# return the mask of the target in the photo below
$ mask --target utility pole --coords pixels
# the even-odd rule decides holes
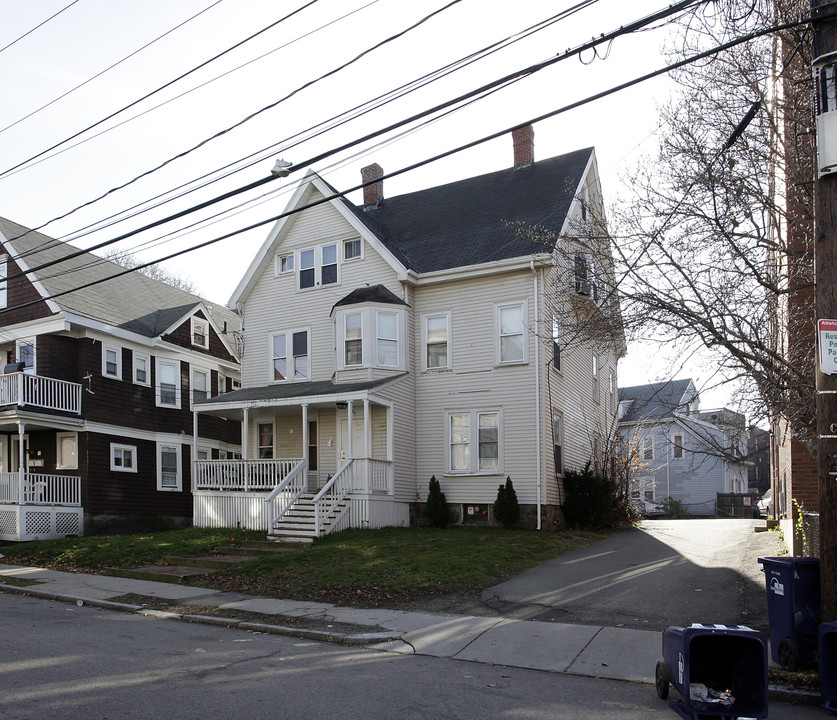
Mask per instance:
[[[813,34],[813,68],[815,81],[817,154],[814,201],[815,280],[818,351],[816,395],[818,489],[819,493],[819,526],[822,622],[837,621],[837,0],[810,0]]]

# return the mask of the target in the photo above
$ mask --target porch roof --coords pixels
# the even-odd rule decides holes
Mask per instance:
[[[278,405],[297,404],[305,400],[318,401],[356,399],[370,390],[378,388],[406,376],[406,372],[393,376],[366,381],[335,383],[330,380],[324,381],[277,383],[266,386],[247,387],[194,403],[193,408],[197,411],[208,411],[274,404]]]

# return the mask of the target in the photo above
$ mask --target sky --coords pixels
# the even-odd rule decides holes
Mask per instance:
[[[281,214],[296,184],[310,167],[341,191],[360,184],[360,168],[376,161],[387,174],[528,121],[664,66],[661,48],[672,32],[667,26],[623,36],[595,52],[577,54],[465,106],[385,134],[308,166],[310,159],[518,70],[551,58],[667,6],[667,0],[599,0],[475,62],[335,128],[327,127],[330,119],[582,3],[572,0],[458,0],[177,0],[0,0],[0,73],[4,91],[0,111],[0,216],[85,248],[121,236],[156,220],[266,177],[278,157],[294,164],[293,174],[177,222],[135,235],[112,246],[149,262]],[[671,82],[661,77],[534,124],[536,160],[591,146],[595,148],[606,203],[618,203],[630,168],[656,150],[657,108],[671,94]],[[269,231],[269,223],[166,262],[164,267],[191,280],[202,296],[225,305]],[[511,166],[512,140],[504,136],[384,181],[384,195],[390,197]],[[632,348],[620,367],[620,385],[639,384],[659,379],[646,350]],[[193,189],[190,193],[136,216],[154,197],[170,198],[174,188]],[[196,178],[219,179],[219,168],[241,169],[246,157],[252,165],[197,189]],[[348,196],[359,204],[360,190]]]

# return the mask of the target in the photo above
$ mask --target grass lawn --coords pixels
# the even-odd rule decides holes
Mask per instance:
[[[473,593],[515,575],[534,565],[607,537],[609,532],[567,531],[553,533],[493,528],[390,528],[378,530],[352,530],[325,537],[295,552],[256,559],[212,575],[207,582],[216,587],[267,596],[347,602],[396,601],[441,595]],[[28,543],[1,548],[2,562],[54,568],[96,571],[105,567],[128,567],[156,563],[167,555],[204,554],[235,539],[237,545],[265,537],[263,532],[209,529],[191,529],[180,531],[118,536],[98,536]]]

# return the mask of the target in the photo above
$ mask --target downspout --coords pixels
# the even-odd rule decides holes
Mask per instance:
[[[533,274],[534,316],[536,332],[534,365],[535,369],[535,382],[536,390],[535,394],[536,446],[536,451],[537,519],[537,531],[542,530],[541,513],[542,474],[541,470],[543,460],[541,450],[541,408],[540,385],[540,343],[538,318],[539,320],[539,286],[537,273],[533,259],[529,263]]]

